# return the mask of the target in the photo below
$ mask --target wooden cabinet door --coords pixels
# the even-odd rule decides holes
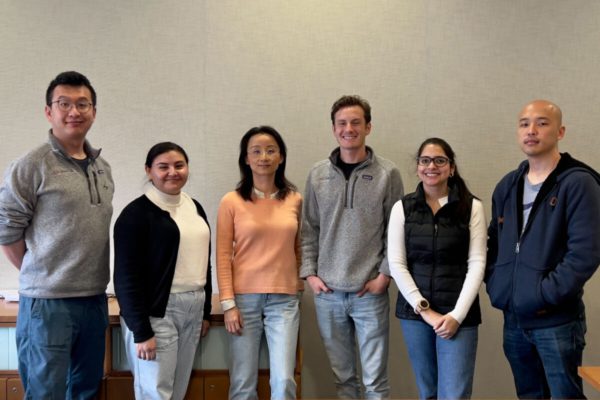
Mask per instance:
[[[106,395],[106,400],[135,400],[133,385],[133,377],[126,376],[124,377],[107,377],[105,385]]]
[[[6,391],[6,387],[7,379],[5,378],[0,378],[0,400],[6,400],[7,393]]]
[[[269,382],[270,377],[268,373],[264,374],[263,373],[259,373],[257,385],[257,390],[258,398],[261,400],[266,399],[266,400],[270,399],[270,380]]]
[[[194,375],[193,371],[191,378],[189,382],[186,394],[184,398],[187,400],[204,400],[204,377],[200,375]]]
[[[212,374],[204,376],[204,400],[220,400],[228,398],[229,384],[229,379],[228,372],[224,370],[223,374]],[[269,374],[260,372],[258,378],[257,388],[258,398],[261,400],[266,399],[266,400],[270,399],[270,393]]]
[[[222,400],[228,398],[229,384],[229,379],[228,372],[226,371],[221,375],[208,375],[204,377],[204,400]]]
[[[19,378],[9,378],[6,382],[6,400],[22,400],[24,396],[24,390],[21,382]]]

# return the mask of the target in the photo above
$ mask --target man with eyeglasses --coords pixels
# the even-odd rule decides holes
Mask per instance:
[[[546,100],[536,100],[525,106],[518,117],[517,139],[520,147],[527,157],[516,170],[511,172],[502,179],[493,193],[492,217],[488,232],[488,255],[486,276],[487,290],[493,306],[504,312],[503,348],[512,370],[518,398],[585,398],[577,369],[582,362],[586,328],[584,306],[582,299],[584,283],[593,275],[600,263],[600,175],[590,167],[564,153],[559,153],[558,142],[565,137],[565,128],[562,124],[562,112],[558,106]]]
[[[20,301],[16,332],[20,376],[25,389],[25,397],[37,399],[94,398],[102,381],[105,346],[105,331],[108,324],[108,312],[105,292],[109,279],[109,234],[114,186],[109,165],[87,141],[86,136],[94,121],[96,113],[96,94],[88,79],[80,73],[71,71],[59,74],[50,84],[46,93],[45,115],[51,126],[47,142],[13,162],[6,172],[0,191],[0,245],[8,259],[19,271],[19,285]]]
[[[315,295],[315,305],[318,325],[334,376],[338,397],[343,398],[389,398],[390,390],[387,371],[389,332],[389,299],[387,289],[391,278],[386,253],[387,225],[392,206],[403,195],[403,184],[397,167],[390,161],[375,155],[365,142],[371,130],[371,108],[367,101],[358,96],[343,96],[334,103],[331,111],[332,131],[339,145],[327,159],[316,164],[312,169],[307,180],[302,223],[302,262],[300,277],[306,279]],[[362,381],[359,376],[356,360],[357,349],[361,360]]]

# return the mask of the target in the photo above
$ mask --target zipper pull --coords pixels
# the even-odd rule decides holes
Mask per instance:
[[[516,254],[520,254],[519,253],[520,242],[518,242],[517,241],[515,250]]]
[[[434,235],[437,236],[438,231],[438,227],[437,223],[435,224],[434,225]]]

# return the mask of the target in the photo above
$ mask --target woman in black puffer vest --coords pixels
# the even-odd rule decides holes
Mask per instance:
[[[447,142],[438,138],[429,138],[421,145],[417,154],[417,172],[420,182],[415,192],[407,195],[393,207],[388,230],[388,254],[391,273],[400,291],[395,313],[400,320],[411,363],[416,377],[420,398],[469,398],[471,394],[478,337],[478,326],[481,322],[478,292],[484,275],[487,237],[485,218],[481,202],[471,194],[458,172],[454,152]]]

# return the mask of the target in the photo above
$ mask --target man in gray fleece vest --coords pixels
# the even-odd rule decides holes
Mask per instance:
[[[334,136],[339,145],[326,160],[317,163],[310,172],[307,180],[302,223],[302,263],[300,274],[309,284],[315,295],[315,303],[318,325],[334,375],[338,397],[343,398],[388,398],[390,391],[387,374],[389,315],[389,299],[387,289],[391,278],[386,253],[387,225],[392,206],[403,195],[403,187],[399,171],[392,162],[375,155],[372,149],[366,146],[365,141],[371,130],[371,112],[369,103],[358,96],[343,96],[334,103],[331,112]],[[361,359],[363,393],[356,363],[357,349]]]
[[[109,234],[114,186],[109,165],[100,156],[100,151],[92,148],[85,138],[94,121],[96,112],[96,94],[88,79],[79,73],[71,71],[59,74],[50,84],[46,93],[45,115],[51,126],[47,142],[13,162],[7,170],[0,191],[0,246],[11,263],[19,270],[19,286],[20,300],[16,331],[20,375],[25,391],[25,398],[44,399],[90,399],[95,397],[102,379],[106,328],[108,324],[108,312],[105,292],[109,278]]]

